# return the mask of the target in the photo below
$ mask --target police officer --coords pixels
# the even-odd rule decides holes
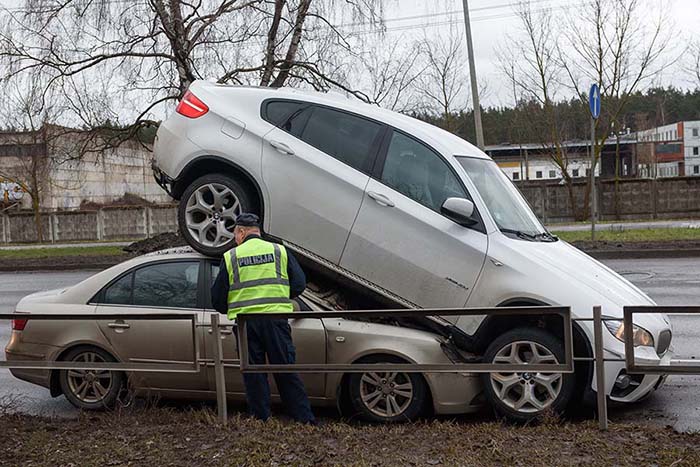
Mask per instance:
[[[216,279],[212,287],[212,301],[215,309],[233,320],[238,313],[263,312],[293,312],[291,299],[301,294],[306,287],[305,275],[295,258],[284,246],[268,242],[261,238],[260,221],[257,215],[242,212],[236,219],[234,235],[237,246],[225,253]],[[271,364],[295,364],[295,350],[291,335],[291,329],[287,319],[255,319],[247,321],[249,363],[264,364],[266,355]],[[282,400],[288,412],[295,420],[305,423],[315,423],[306,392],[298,374],[278,373],[273,375]],[[243,375],[248,406],[253,416],[262,420],[270,418],[270,391],[267,374],[249,373]]]

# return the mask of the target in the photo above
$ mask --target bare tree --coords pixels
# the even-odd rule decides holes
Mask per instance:
[[[93,120],[105,115],[93,115],[94,103],[85,97],[89,91],[107,96],[112,104],[133,107],[130,115],[124,119],[125,108],[116,113],[128,126],[127,139],[143,125],[154,125],[161,105],[180,98],[193,80],[213,77],[222,83],[242,83],[276,87],[291,83],[306,83],[315,87],[343,85],[322,66],[317,47],[319,38],[327,38],[323,43],[338,50],[348,46],[348,34],[335,25],[349,17],[375,27],[381,23],[381,0],[120,0],[25,0],[22,7],[4,9],[0,15],[0,65],[6,80],[28,72],[46,76],[47,89],[72,88],[69,108],[85,126],[97,127],[104,122]]]
[[[558,58],[557,41],[558,33],[551,10],[533,11],[529,2],[521,2],[517,7],[516,11],[520,24],[520,35],[510,35],[497,53],[502,70],[513,86],[515,95],[523,100],[519,103],[528,108],[530,115],[528,125],[534,127],[530,133],[538,135],[539,143],[549,156],[552,162],[557,166],[568,189],[569,204],[574,216],[578,217],[573,188],[573,180],[569,171],[569,156],[563,143],[564,137],[560,119],[557,113],[556,100],[560,96],[562,69]]]
[[[371,49],[358,56],[350,55],[347,69],[350,71],[348,81],[360,83],[360,89],[366,97],[367,102],[376,104],[388,109],[403,112],[415,111],[414,92],[419,80],[427,68],[422,52],[419,47],[406,46],[409,42],[403,37],[379,42]]]
[[[444,120],[445,128],[449,131],[456,131],[455,114],[467,107],[469,98],[467,83],[469,78],[466,73],[465,64],[464,40],[452,30],[445,36],[441,35],[435,38],[424,38],[416,47],[421,54],[424,62],[421,73],[416,82],[415,90],[416,96],[422,103],[425,110],[439,114]]]
[[[602,107],[602,116],[595,121],[596,137],[593,147],[594,168],[600,158],[604,144],[617,128],[622,127],[620,119],[633,94],[654,79],[671,61],[664,58],[670,39],[670,29],[663,4],[655,14],[641,0],[592,0],[569,17],[563,34],[564,40],[560,48],[561,63],[566,73],[569,87],[587,104],[587,87],[596,82],[600,87]],[[590,193],[590,185],[584,198],[587,206]]]

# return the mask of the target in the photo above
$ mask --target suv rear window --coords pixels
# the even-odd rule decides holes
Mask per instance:
[[[270,101],[265,105],[263,113],[263,119],[289,133],[298,136],[303,128],[303,124],[304,118],[308,112],[302,112],[311,106],[307,103],[288,101]]]
[[[371,159],[375,152],[377,140],[382,128],[380,124],[343,112],[320,107],[315,107],[300,137],[305,142],[336,159],[360,171],[368,173],[370,168]]]

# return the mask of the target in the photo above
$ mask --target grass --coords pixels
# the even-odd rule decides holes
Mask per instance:
[[[596,241],[615,242],[666,242],[684,240],[700,240],[700,229],[692,228],[659,228],[655,229],[604,230],[596,230]],[[591,234],[590,230],[582,231],[554,231],[552,232],[567,242],[584,241],[591,241]]]
[[[430,465],[515,465],[552,466],[556,465],[625,466],[642,465],[691,466],[700,464],[700,434],[678,434],[669,428],[640,424],[612,424],[607,432],[598,431],[595,421],[561,422],[553,419],[534,426],[515,426],[494,422],[475,422],[468,420],[430,420],[388,426],[345,422],[335,419],[324,419],[319,426],[301,426],[277,418],[264,423],[235,414],[225,426],[217,423],[215,414],[207,409],[148,408],[101,414],[81,414],[77,420],[62,420],[0,413],[3,441],[0,445],[0,465],[52,466],[57,465],[174,465],[179,466],[202,465],[216,466],[241,465],[355,465],[359,466]]]
[[[60,258],[82,256],[116,256],[125,255],[122,247],[116,246],[71,246],[69,247],[47,248],[38,248],[11,250],[0,250],[0,260],[5,259],[32,259],[55,258]]]

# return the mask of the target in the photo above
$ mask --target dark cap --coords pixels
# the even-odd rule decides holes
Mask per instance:
[[[236,217],[235,224],[236,226],[247,227],[260,227],[260,221],[259,216],[251,213],[241,213]]]

